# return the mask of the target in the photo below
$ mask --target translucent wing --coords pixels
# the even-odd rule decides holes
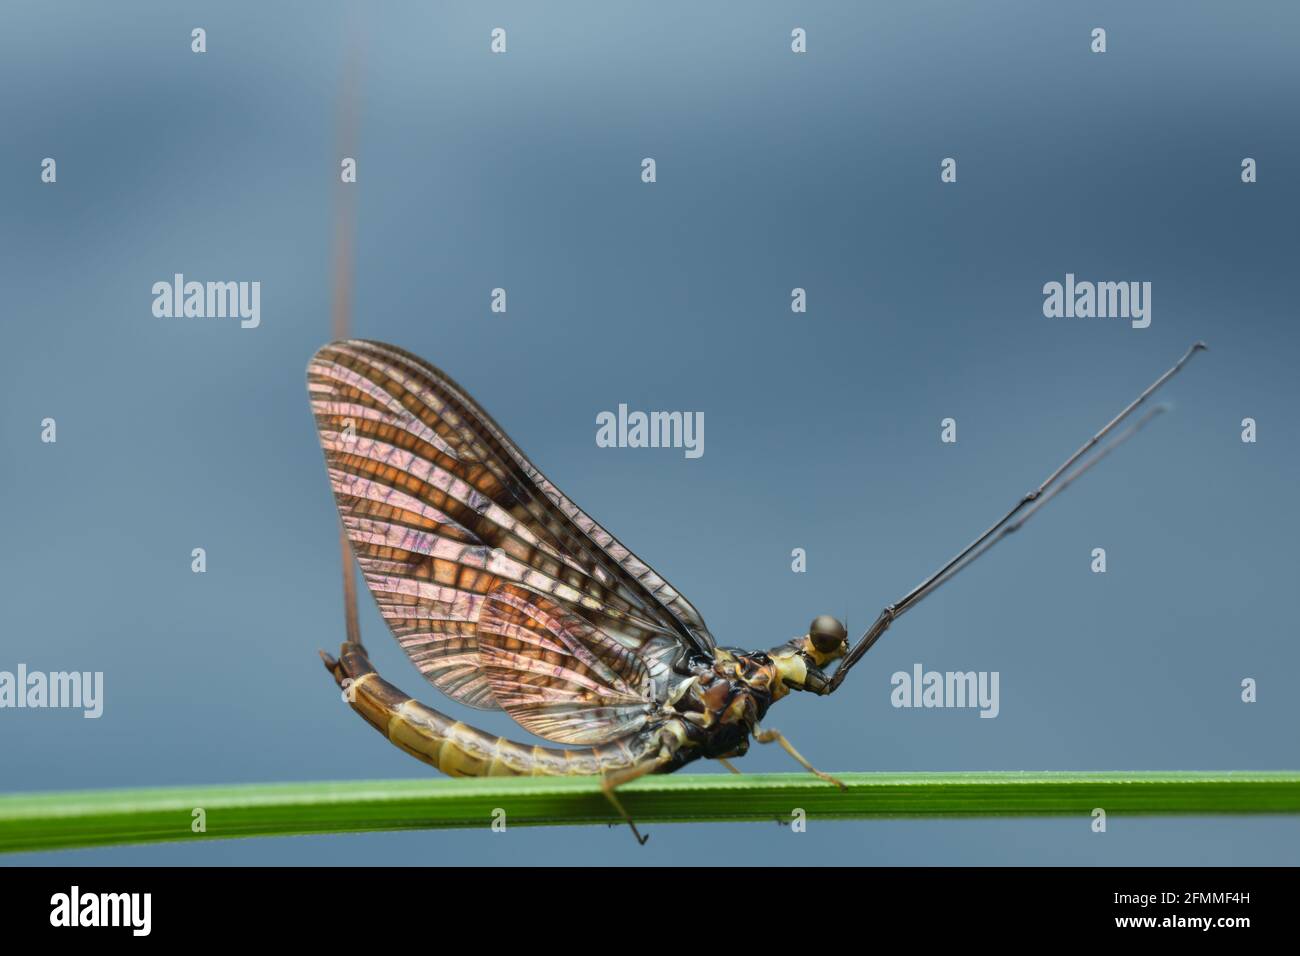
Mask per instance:
[[[543,736],[566,740],[573,732],[591,740],[603,726],[610,737],[622,732],[616,711],[627,688],[642,680],[633,664],[585,675],[603,689],[577,710],[570,684],[580,669],[562,668],[563,678],[540,683],[533,668],[538,657],[554,651],[539,644],[510,648],[504,643],[511,613],[556,622],[572,646],[605,661],[616,646],[638,664],[659,696],[671,687],[671,663],[685,653],[711,654],[715,643],[695,608],[663,579],[564,496],[530,462],[487,414],[443,372],[395,346],[348,340],[323,347],[308,364],[308,387],[331,483],[346,532],[370,589],[403,650],[435,686],[468,705],[522,713]],[[484,666],[484,605],[491,599],[494,609],[490,668]],[[581,715],[568,721],[541,719],[564,711]],[[520,680],[512,684],[505,673],[518,672]]]
[[[575,744],[593,744],[640,730],[656,706],[656,684],[646,663],[637,655],[552,600],[519,587],[504,585],[489,594],[478,623],[479,658],[497,701],[523,727],[543,737]]]

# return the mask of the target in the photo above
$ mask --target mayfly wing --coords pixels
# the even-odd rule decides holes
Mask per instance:
[[[555,741],[576,744],[595,744],[627,735],[643,728],[660,700],[655,688],[667,688],[672,680],[655,680],[655,671],[665,678],[672,672],[651,654],[632,650],[552,599],[515,585],[504,583],[487,594],[478,623],[478,648],[480,661],[498,703],[517,722],[531,732]]]
[[[444,373],[413,355],[390,345],[353,340],[322,347],[308,365],[308,389],[340,516],[369,589],[402,648],[431,683],[455,699],[479,708],[505,707],[526,726],[551,739],[592,740],[621,732],[631,698],[662,697],[676,680],[671,665],[685,653],[711,655],[715,643],[695,608],[661,577],[564,496],[529,461],[490,416]],[[534,663],[559,647],[572,659],[543,681]],[[549,633],[547,641],[520,641],[520,613]]]

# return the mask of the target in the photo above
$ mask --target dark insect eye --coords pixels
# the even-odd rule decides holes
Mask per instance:
[[[809,636],[813,644],[820,653],[830,653],[838,648],[848,635],[844,626],[835,618],[829,615],[821,615],[814,619],[809,628]]]

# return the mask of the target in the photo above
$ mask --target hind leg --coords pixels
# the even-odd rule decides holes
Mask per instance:
[[[662,764],[663,760],[651,760],[606,773],[602,778],[601,787],[606,798],[629,826],[640,845],[644,845],[649,838],[640,833],[633,820],[614,792],[616,788],[639,778],[652,772]]]

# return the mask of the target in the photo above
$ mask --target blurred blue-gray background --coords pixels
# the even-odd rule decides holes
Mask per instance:
[[[329,336],[337,192],[356,189],[354,334],[394,342],[444,367],[484,404],[555,483],[693,599],[722,643],[765,648],[801,632],[815,613],[847,615],[855,632],[992,521],[1200,337],[1211,345],[1167,391],[1176,407],[986,559],[895,626],[834,698],[784,700],[768,718],[825,770],[1296,768],[1297,764],[1297,429],[1300,11],[1280,3],[693,4],[483,3],[121,5],[7,2],[0,14],[0,276],[3,280],[0,669],[104,671],[105,715],[88,721],[75,711],[0,710],[0,791],[431,775],[344,708],[315,654],[341,641],[337,522],[303,388],[305,361]],[[5,863],[871,863],[1296,864],[1300,819],[1113,819],[1102,836],[1085,819],[817,822],[804,835],[771,825],[654,826],[646,848],[605,827],[214,842],[11,857]],[[1001,714],[891,708],[889,676],[918,662],[930,669],[1000,671]],[[192,279],[261,281],[261,324],[153,317],[151,286],[179,272]],[[704,411],[706,453],[595,447],[595,414],[618,407]],[[1043,317],[1042,285],[1065,277],[1152,282],[1152,323]],[[365,599],[362,625],[380,670],[402,688],[495,731],[530,740],[508,718],[459,710],[421,682]],[[359,49],[357,185],[339,185],[340,102],[350,48]],[[744,770],[795,770],[779,749],[755,747]],[[489,312],[489,291],[508,289],[508,314]],[[808,314],[791,314],[791,288],[807,288]],[[489,52],[491,28],[507,29],[508,53]],[[1092,28],[1108,30],[1108,53],[1089,52]],[[958,159],[958,182],[940,183],[942,158]],[[958,443],[939,442],[944,417],[958,420]],[[191,28],[206,28],[208,53],[191,53]],[[641,158],[656,158],[658,182],[640,182]],[[808,573],[791,573],[791,549],[807,549]],[[57,159],[57,184],[40,182],[42,158]],[[43,418],[57,419],[58,443],[40,443]],[[1258,161],[1259,182],[1241,183],[1242,158]],[[1107,549],[1108,573],[1090,573],[1094,547]],[[792,28],[807,30],[808,53],[790,52]],[[190,573],[194,547],[208,551],[207,574]],[[1258,420],[1258,443],[1239,439],[1246,416]],[[1245,677],[1258,680],[1258,703],[1240,701]]]

